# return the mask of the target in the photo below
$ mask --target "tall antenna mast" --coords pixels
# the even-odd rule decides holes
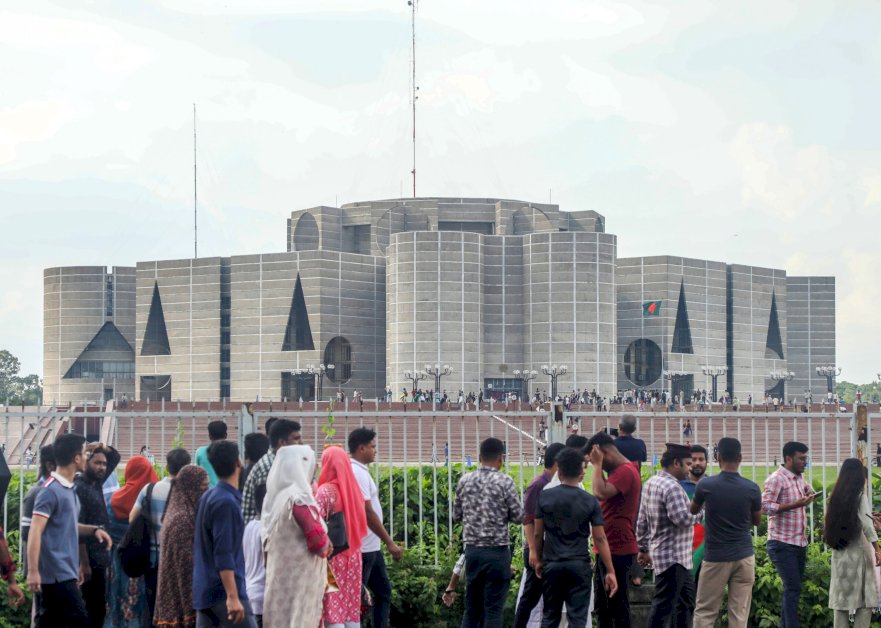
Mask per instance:
[[[198,231],[197,210],[197,146],[196,123],[196,104],[193,102],[193,137],[194,141],[193,145],[194,161],[193,165],[194,173],[194,257],[198,259],[198,239],[197,235]]]
[[[419,88],[416,84],[416,49],[415,26],[415,17],[417,6],[417,0],[408,0],[411,10],[411,94],[412,116],[412,171],[413,197],[416,198],[416,101],[418,97],[417,93]]]

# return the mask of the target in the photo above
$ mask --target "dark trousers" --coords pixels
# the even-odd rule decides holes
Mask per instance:
[[[524,570],[526,575],[523,585],[523,590],[518,604],[516,610],[514,622],[514,628],[526,628],[531,614],[533,610],[542,596],[542,581],[536,576],[535,572],[529,565],[529,550],[528,547],[524,549]]]
[[[690,571],[681,565],[675,564],[656,576],[655,589],[649,619],[649,628],[664,628],[668,621],[672,621],[671,625],[680,628],[691,628],[692,624],[695,605],[695,593],[694,582]]]
[[[371,591],[373,602],[372,620],[374,628],[387,628],[389,624],[389,617],[392,589],[383,555],[381,551],[362,553],[362,584]]]
[[[106,589],[106,570],[102,567],[92,567],[90,579],[82,584],[81,591],[83,599],[89,619],[90,625],[94,628],[103,628],[106,611],[107,590]]]
[[[628,594],[628,586],[630,579],[631,567],[634,562],[635,555],[630,555],[615,555],[611,556],[618,587],[616,594],[610,598],[605,590],[604,581],[607,571],[601,559],[598,558],[595,573],[595,610],[599,628],[631,628],[631,618]]]
[[[37,628],[89,628],[90,620],[79,588],[75,580],[70,580],[59,583],[42,584],[41,604],[42,610],[37,621]]]
[[[550,561],[544,564],[542,577],[544,605],[542,621],[542,628],[555,628],[560,625],[563,603],[566,605],[568,624],[574,628],[583,628],[588,625],[591,590],[591,580],[592,568],[589,560],[563,560],[561,561]]]
[[[799,624],[798,615],[798,608],[806,562],[806,548],[782,542],[772,540],[767,543],[768,554],[782,580],[783,586],[781,628],[798,628]]]
[[[245,611],[244,620],[238,624],[233,624],[228,618],[226,600],[222,601],[208,609],[200,609],[196,611],[196,628],[257,628],[257,624],[248,601],[241,601]]]
[[[148,614],[152,625],[155,609],[155,604],[158,582],[158,567],[149,567],[144,575],[145,589]]]
[[[486,547],[473,547],[469,546],[465,548],[466,561],[465,566],[466,583],[465,608],[461,628],[502,628],[505,602],[507,598],[511,576],[511,553],[508,546]]]

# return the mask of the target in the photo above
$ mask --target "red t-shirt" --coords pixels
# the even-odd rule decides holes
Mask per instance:
[[[636,539],[635,530],[640,500],[641,488],[641,478],[635,462],[621,465],[609,474],[607,479],[619,492],[612,498],[601,502],[601,507],[604,520],[604,528],[611,554],[616,555],[638,554],[638,545]]]

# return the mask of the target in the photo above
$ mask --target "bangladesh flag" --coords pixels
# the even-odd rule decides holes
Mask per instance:
[[[643,303],[643,316],[659,316],[662,301],[650,301]]]

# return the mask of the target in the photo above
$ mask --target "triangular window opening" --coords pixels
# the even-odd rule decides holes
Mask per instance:
[[[282,351],[314,350],[314,345],[300,277],[298,273],[297,277],[283,343]]]
[[[108,320],[90,342],[64,376],[64,379],[95,378],[109,377],[126,378],[133,377],[135,356],[132,347],[113,323]]]
[[[694,353],[689,321],[684,291],[684,281],[682,281],[680,287],[680,291],[673,335],[671,353],[692,354]]]
[[[169,355],[171,354],[166,325],[158,286],[158,282],[154,282],[154,290],[148,316],[144,338],[141,351],[141,356],[148,356]]]
[[[772,292],[772,300],[767,335],[765,355],[765,359],[785,359],[782,345],[776,301],[776,294]]]

